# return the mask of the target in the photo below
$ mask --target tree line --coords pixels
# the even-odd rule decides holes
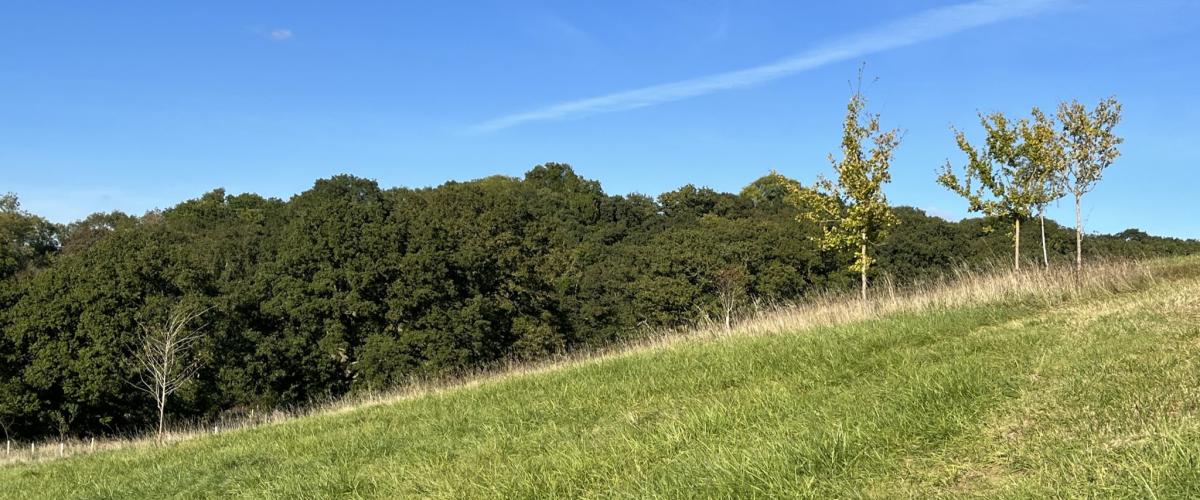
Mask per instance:
[[[985,216],[952,223],[909,207],[889,207],[882,189],[898,134],[882,130],[857,91],[848,107],[837,177],[808,185],[773,172],[730,194],[690,185],[656,196],[610,194],[563,163],[540,164],[519,178],[498,176],[422,189],[382,188],[375,181],[344,175],[316,181],[311,189],[285,200],[215,190],[162,211],[133,216],[117,212],[96,214],[63,226],[22,210],[15,194],[0,198],[0,418],[6,436],[29,438],[141,431],[166,419],[212,419],[389,387],[416,378],[458,373],[508,359],[530,359],[627,340],[652,330],[710,321],[727,324],[754,304],[799,299],[815,291],[865,289],[871,280],[886,274],[902,282],[926,278],[958,265],[980,265],[1041,239],[1046,262],[1093,255],[1138,256],[1172,255],[1200,251],[1200,241],[1155,237],[1134,229],[1113,235],[1086,235],[1046,219],[1043,238],[1019,238],[1032,229],[1015,226],[1012,235],[992,229],[1028,214],[993,210],[993,202],[970,200]],[[1004,143],[988,144],[963,180],[965,186],[989,176],[984,157],[1008,169],[1034,163],[1034,148],[1015,146],[1024,157],[1012,167]],[[174,365],[163,363],[163,352],[187,354]],[[1065,156],[1082,175],[1083,152]]]

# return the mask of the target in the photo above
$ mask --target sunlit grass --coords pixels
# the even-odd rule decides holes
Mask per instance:
[[[349,496],[527,497],[566,496],[1061,496],[1066,494],[1179,497],[1200,495],[1200,419],[1200,371],[1193,363],[1200,351],[1200,260],[1180,259],[1148,264],[1113,263],[1093,269],[1077,287],[1069,270],[962,274],[955,281],[890,292],[883,288],[869,305],[833,297],[761,314],[728,333],[717,327],[665,334],[603,354],[581,355],[481,374],[453,383],[429,384],[326,407],[305,417],[156,447],[131,442],[111,451],[0,468],[0,497]]]

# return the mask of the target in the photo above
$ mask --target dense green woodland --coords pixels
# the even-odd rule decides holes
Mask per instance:
[[[851,289],[857,278],[845,266],[854,256],[821,251],[813,240],[820,229],[798,220],[799,210],[784,201],[790,179],[764,176],[735,195],[689,185],[658,197],[606,195],[598,182],[580,178],[565,164],[546,164],[529,171],[523,178],[493,177],[423,189],[382,189],[373,181],[345,175],[323,180],[288,201],[214,191],[166,210],[137,217],[118,213],[98,214],[62,227],[21,210],[14,195],[3,198],[0,219],[0,420],[14,439],[135,432],[148,428],[155,418],[149,397],[129,383],[136,369],[130,358],[141,325],[159,320],[177,303],[203,307],[202,370],[170,401],[170,419],[209,419],[388,387],[411,378],[446,375],[508,359],[527,359],[629,339],[655,328],[682,326],[722,315],[718,288],[737,291],[741,307],[798,299],[816,291]],[[980,265],[1012,254],[1008,226],[980,218],[950,223],[912,208],[896,208],[900,224],[880,246],[870,274],[875,281],[887,274],[900,283],[931,277],[957,265]],[[1197,252],[1200,241],[1154,237],[1133,229],[1114,235],[1088,236],[1083,250],[1090,256],[1148,256]],[[1048,221],[1049,250],[1064,263],[1073,251],[1073,231]],[[1023,229],[1023,255],[1041,256],[1036,224]]]

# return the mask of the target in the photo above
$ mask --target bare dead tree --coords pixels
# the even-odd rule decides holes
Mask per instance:
[[[745,271],[740,267],[730,267],[719,270],[715,275],[715,282],[722,311],[726,331],[731,330],[733,316],[743,299],[746,292],[745,282],[746,278]]]
[[[11,439],[10,432],[13,421],[7,417],[0,417],[0,426],[3,430],[5,438],[5,455],[7,456],[11,454]]]
[[[134,360],[139,370],[139,376],[134,382],[135,386],[150,395],[154,400],[158,414],[157,441],[161,444],[164,432],[165,408],[168,398],[193,377],[201,365],[195,354],[196,345],[203,337],[202,331],[191,327],[192,323],[208,310],[187,306],[181,306],[173,309],[163,323],[147,325],[142,323],[138,347],[134,353]]]

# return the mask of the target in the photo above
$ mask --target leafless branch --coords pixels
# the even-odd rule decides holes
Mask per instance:
[[[161,441],[164,426],[165,408],[168,398],[194,376],[202,365],[195,355],[195,347],[204,338],[201,329],[192,329],[191,324],[210,309],[181,306],[174,309],[161,324],[139,324],[141,332],[137,349],[133,354],[134,361],[139,369],[138,377],[133,381],[133,385],[148,394],[154,399],[158,413],[158,436]]]

